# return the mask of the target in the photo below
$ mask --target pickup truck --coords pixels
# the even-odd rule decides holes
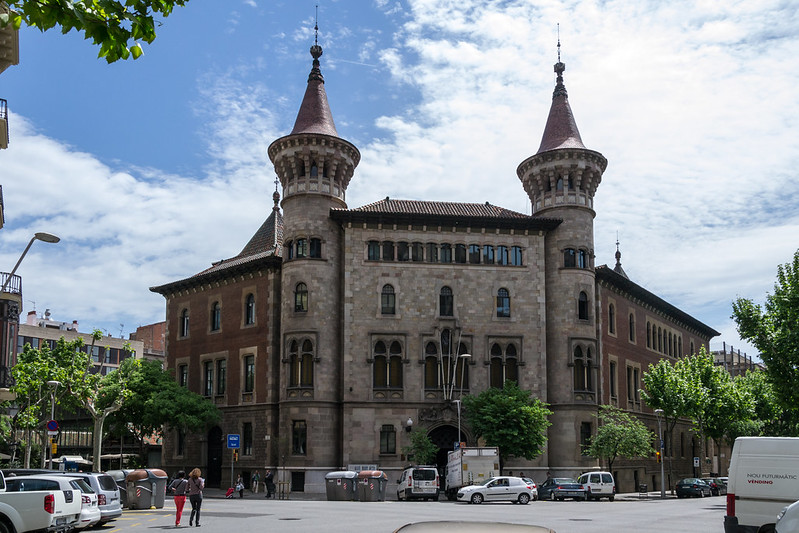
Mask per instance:
[[[43,483],[41,487],[27,486],[24,490],[16,491],[7,491],[7,482],[0,471],[0,533],[55,532],[65,532],[73,529],[80,517],[82,504],[82,495],[80,489],[63,488],[61,481],[56,478],[52,483]]]

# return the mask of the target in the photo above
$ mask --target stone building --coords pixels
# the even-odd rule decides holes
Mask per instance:
[[[188,278],[151,288],[166,298],[166,365],[181,383],[213,400],[224,414],[221,423],[200,435],[166,434],[163,463],[166,468],[202,466],[210,486],[227,483],[233,453],[226,449],[226,434],[241,435],[240,458],[233,468],[247,476],[256,469],[271,468],[296,491],[322,492],[326,472],[354,465],[375,465],[393,475],[408,462],[402,453],[410,426],[423,428],[440,449],[439,464],[458,439],[474,446],[478,441],[464,422],[459,439],[457,399],[514,380],[553,410],[547,449],[536,461],[512,461],[505,469],[521,469],[542,481],[547,471],[571,476],[597,465],[580,448],[596,429],[597,405],[611,403],[640,414],[651,425],[655,418],[637,394],[647,363],[699,349],[717,332],[628,280],[622,269],[594,266],[593,200],[608,161],[600,153],[584,146],[568,101],[561,61],[555,65],[556,86],[539,150],[518,165],[517,175],[533,206],[531,216],[486,203],[457,203],[386,198],[358,208],[348,209],[345,196],[361,156],[357,148],[338,134],[328,103],[320,66],[321,46],[311,47],[313,66],[293,130],[267,148],[283,193],[274,192],[272,212],[240,253]],[[618,475],[622,484],[654,471],[654,460],[626,465]]]

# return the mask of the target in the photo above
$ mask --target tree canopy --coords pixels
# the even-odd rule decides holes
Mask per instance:
[[[600,423],[597,429],[596,435],[592,437],[585,451],[588,455],[607,462],[607,468],[612,471],[613,464],[617,458],[628,458],[645,457],[651,455],[654,451],[652,444],[655,437],[640,420],[613,406],[603,405],[596,416]]]
[[[482,437],[488,446],[498,446],[502,460],[512,456],[532,460],[542,453],[547,440],[547,429],[552,423],[547,419],[552,413],[546,404],[531,396],[531,392],[519,388],[515,381],[507,381],[502,389],[490,388],[476,396],[468,395],[463,398],[464,415],[476,437]]]
[[[403,452],[409,459],[420,465],[433,463],[435,459],[438,448],[430,439],[425,430],[418,428],[414,428],[409,435],[410,445],[403,448]]]
[[[11,13],[0,13],[0,25],[12,24],[14,28],[19,29],[22,23],[46,31],[58,26],[64,35],[74,29],[83,33],[85,38],[100,46],[98,57],[105,58],[108,63],[130,58],[136,59],[143,53],[139,40],[151,44],[156,37],[155,27],[161,23],[155,20],[157,14],[165,18],[170,14],[175,6],[184,6],[189,0],[6,0]]]
[[[738,331],[742,338],[750,342],[759,350],[761,359],[766,367],[766,377],[773,387],[776,402],[783,412],[782,432],[789,435],[799,435],[799,250],[796,251],[791,263],[778,266],[773,294],[767,294],[764,306],[754,303],[751,299],[739,298],[733,303],[733,318],[736,322]]]

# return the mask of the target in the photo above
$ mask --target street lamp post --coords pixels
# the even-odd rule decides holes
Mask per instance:
[[[35,240],[39,240],[50,243],[59,243],[60,238],[51,234],[42,232],[38,232],[32,237],[15,265],[3,284],[0,288],[0,292],[4,292],[8,284],[14,275],[19,266]]]
[[[665,499],[665,487],[664,464],[664,444],[661,427],[661,418],[664,412],[663,409],[655,409],[654,411],[656,415],[658,423],[659,444],[660,454],[661,476],[661,499]]]
[[[55,411],[55,398],[57,389],[61,382],[55,380],[47,381],[48,386],[52,387],[51,398],[51,414],[50,421],[55,419],[54,409]],[[49,469],[52,471],[53,467],[52,439],[48,431],[49,457]]]

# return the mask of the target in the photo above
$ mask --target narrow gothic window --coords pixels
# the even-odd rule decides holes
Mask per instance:
[[[179,377],[178,380],[181,387],[187,387],[188,383],[188,365],[179,365],[179,369],[178,373]]]
[[[396,389],[401,389],[403,385],[402,363],[403,365],[402,347],[400,343],[394,340],[390,345],[389,352],[388,379],[388,387]]]
[[[568,248],[564,250],[564,267],[568,268],[572,268],[576,266],[576,249]]]
[[[394,243],[391,241],[383,241],[383,255],[382,257],[384,261],[394,261]]]
[[[292,420],[292,454],[297,455],[306,455],[307,447],[307,426],[305,420]]]
[[[295,312],[308,312],[308,291],[307,287],[305,283],[298,283],[295,289]]]
[[[301,363],[300,382],[300,386],[305,387],[313,387],[313,366],[314,348],[312,342],[307,339],[303,341],[302,348]]]
[[[181,313],[180,322],[180,337],[187,337],[189,334],[189,313],[188,309],[183,309]]]
[[[463,244],[455,244],[455,262],[461,264],[466,263],[467,257],[466,246]]]
[[[424,248],[423,243],[419,242],[414,242],[412,245],[412,261],[419,262],[423,261],[423,256]]]
[[[395,292],[393,286],[389,284],[383,286],[381,293],[381,315],[395,315]]]
[[[221,327],[221,307],[218,302],[214,302],[211,309],[210,326],[211,331],[218,331]]]
[[[496,263],[500,265],[509,265],[509,255],[507,246],[499,245],[497,249]]]
[[[440,262],[443,263],[452,263],[452,249],[450,244],[445,243],[441,245],[441,249]]]
[[[212,396],[214,391],[213,386],[213,374],[214,370],[213,361],[207,361],[203,363],[204,369],[204,396]]]
[[[610,334],[615,334],[615,306],[611,303],[608,308],[608,326]]]
[[[635,318],[632,312],[629,316],[629,338],[630,342],[635,342],[636,338],[635,333]]]
[[[511,265],[516,266],[523,266],[522,248],[518,246],[512,246],[511,249]]]
[[[451,288],[447,286],[441,288],[439,301],[440,307],[439,312],[440,316],[453,316],[454,312],[454,298],[453,293]]]
[[[578,298],[578,319],[584,320],[588,320],[588,300],[587,296],[585,292],[581,291]]]
[[[438,262],[439,255],[438,252],[438,245],[435,243],[428,243],[426,246],[427,255],[426,260],[427,262],[436,263]]]
[[[253,294],[248,294],[245,301],[245,324],[250,325],[255,323],[255,298]]]
[[[310,247],[309,256],[312,258],[322,258],[321,247],[321,239],[317,238],[310,238]]]
[[[247,355],[244,359],[244,392],[250,392],[254,391],[255,368],[254,363],[254,355]]]
[[[388,364],[385,345],[382,341],[378,341],[375,345],[373,351],[373,387],[376,389],[383,389],[387,387],[388,383]]]
[[[303,258],[308,256],[308,243],[307,239],[302,238],[296,240],[296,258]]]
[[[510,318],[510,297],[509,292],[506,288],[502,288],[498,290],[496,298],[496,316],[503,318]]]
[[[434,342],[427,342],[425,349],[425,389],[430,390],[438,388],[439,383],[438,348]]]
[[[518,382],[518,360],[516,346],[512,343],[507,345],[504,350],[498,343],[494,343],[491,347],[490,352],[490,366],[489,371],[490,387],[497,388],[503,388],[506,381],[513,381]]]
[[[479,264],[481,259],[481,253],[480,246],[472,243],[469,247],[469,263],[475,264]]]
[[[610,362],[609,380],[609,384],[610,394],[611,398],[617,398],[617,375],[616,377],[617,369],[617,362]]]
[[[409,261],[410,255],[409,243],[405,242],[398,242],[397,245],[397,261]]]
[[[590,443],[592,435],[592,426],[591,422],[581,422],[580,436],[581,452],[582,455],[588,455]]]
[[[367,255],[367,259],[370,261],[380,261],[380,243],[377,241],[369,241],[367,249],[368,250]]]
[[[652,344],[651,343],[651,323],[647,321],[646,332],[646,342],[647,348],[651,348]]]
[[[216,362],[217,382],[216,395],[224,395],[226,391],[226,360],[222,359]]]
[[[494,247],[490,245],[483,245],[483,263],[488,264],[494,264]]]
[[[584,250],[579,250],[577,255],[578,265],[576,265],[580,268],[587,268],[587,252]]]
[[[285,247],[287,251],[287,259],[289,260],[294,258],[294,245],[293,241],[290,240],[285,243]]]

